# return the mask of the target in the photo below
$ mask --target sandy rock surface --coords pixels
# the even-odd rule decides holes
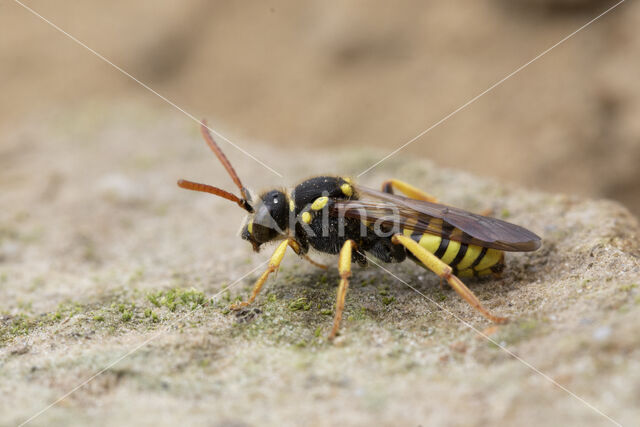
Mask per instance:
[[[437,167],[428,160],[396,156],[359,180],[374,187],[390,176],[410,181],[448,203],[475,211],[491,208],[495,214],[541,234],[545,245],[536,253],[509,254],[504,279],[470,283],[470,287],[493,312],[511,317],[510,324],[494,328],[431,274],[410,263],[390,267],[393,274],[415,287],[422,295],[375,266],[354,270],[341,336],[333,346],[324,339],[330,328],[338,275],[334,268],[324,273],[288,254],[277,277],[271,278],[254,306],[239,318],[227,310],[231,300],[246,296],[269,254],[256,254],[236,235],[244,214],[236,206],[223,200],[178,189],[174,183],[179,177],[216,184],[233,191],[233,184],[199,137],[197,124],[173,116],[123,105],[115,115],[95,106],[82,112],[52,114],[19,126],[1,143],[0,166],[0,425],[25,421],[103,369],[102,373],[33,420],[32,425],[120,424],[134,419],[144,424],[224,425],[367,424],[396,425],[534,425],[548,424],[611,425],[611,421],[588,405],[627,426],[640,419],[640,252],[638,221],[617,203],[535,192]],[[265,142],[235,141],[283,175],[281,179],[230,147],[223,146],[247,186],[256,189],[289,185],[319,172],[356,175],[379,159],[379,153],[364,151],[274,150]],[[470,328],[488,333],[490,338],[549,377],[542,376]],[[583,402],[550,382],[549,378],[577,395]]]

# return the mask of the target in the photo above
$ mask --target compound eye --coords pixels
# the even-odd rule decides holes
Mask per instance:
[[[255,236],[258,232],[255,228],[258,224],[273,231],[263,238],[273,238],[285,232],[287,228],[287,222],[289,218],[288,211],[287,198],[285,194],[278,190],[273,190],[266,193],[261,196],[262,203],[255,208],[254,227],[254,234]]]

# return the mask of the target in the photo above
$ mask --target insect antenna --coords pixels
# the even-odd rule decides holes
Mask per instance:
[[[188,180],[180,179],[177,184],[180,188],[196,191],[204,192],[216,195],[236,203],[241,207],[249,212],[253,212],[253,208],[249,205],[247,201],[238,197],[233,194],[219,188],[210,185],[199,183],[193,182]]]
[[[178,186],[182,188],[190,190],[210,193],[234,202],[252,214],[253,209],[249,202],[250,198],[249,193],[242,183],[235,170],[225,155],[215,141],[211,135],[205,120],[201,121],[201,132],[205,140],[210,148],[218,158],[236,185],[240,190],[242,198],[219,188],[205,184],[198,183],[182,179],[178,180]]]
[[[206,120],[201,121],[201,132],[205,140],[210,148],[218,158],[227,171],[234,182],[241,192],[242,197],[246,200],[250,200],[247,189],[243,185],[235,170],[226,156],[217,144],[210,133]]]

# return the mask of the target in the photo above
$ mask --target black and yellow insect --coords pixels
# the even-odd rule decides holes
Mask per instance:
[[[363,265],[367,264],[367,254],[385,263],[397,263],[409,258],[441,277],[467,302],[489,320],[500,323],[507,320],[490,313],[458,277],[500,275],[504,267],[504,251],[534,251],[540,247],[541,242],[538,236],[524,228],[498,219],[480,215],[437,203],[435,198],[404,182],[392,179],[382,184],[382,192],[358,185],[347,177],[319,176],[305,180],[289,192],[276,189],[264,192],[254,202],[226,157],[211,136],[204,122],[201,128],[205,140],[224,166],[240,191],[240,197],[215,187],[184,180],[177,181],[180,187],[191,190],[207,192],[235,202],[249,213],[241,234],[243,239],[251,242],[256,253],[264,243],[278,242],[267,269],[258,280],[249,299],[233,305],[231,309],[239,309],[253,302],[270,274],[278,268],[288,247],[300,256],[321,268],[327,268],[311,260],[307,255],[311,249],[330,254],[339,254],[338,267],[341,279],[338,290],[334,322],[329,338],[334,338],[339,329],[353,261]],[[406,196],[394,195],[394,190],[401,192]]]

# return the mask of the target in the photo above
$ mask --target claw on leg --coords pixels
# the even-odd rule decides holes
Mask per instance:
[[[339,257],[339,262],[338,267],[341,279],[337,293],[336,304],[336,310],[332,329],[328,337],[330,341],[333,340],[338,332],[341,321],[344,308],[345,299],[349,284],[349,278],[351,275],[351,269],[352,251],[355,246],[355,242],[351,240],[347,240],[343,245]]]

